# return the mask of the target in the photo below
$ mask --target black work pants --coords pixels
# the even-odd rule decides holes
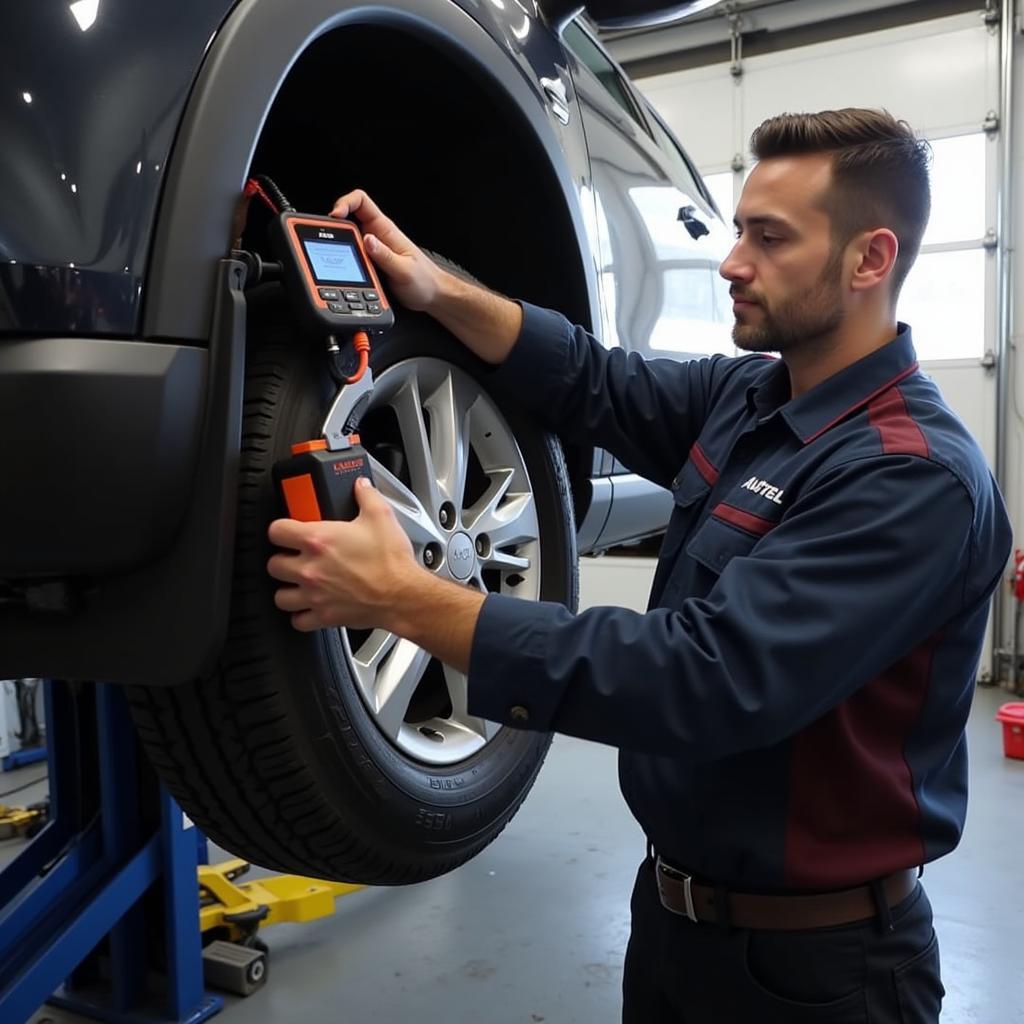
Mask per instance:
[[[920,884],[906,899],[891,908],[892,930],[880,927],[879,919],[801,932],[735,929],[691,920],[668,911],[660,904],[652,861],[648,857],[639,870],[632,898],[632,929],[625,960],[623,1024],[937,1024],[943,993],[939,972],[939,957],[930,904]]]

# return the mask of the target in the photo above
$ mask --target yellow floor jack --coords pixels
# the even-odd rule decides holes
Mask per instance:
[[[28,806],[12,806],[0,804],[0,840],[21,837],[31,838],[43,827],[48,819],[49,811],[49,800],[44,800]]]
[[[199,864],[200,928],[203,938],[203,964],[206,983],[212,987],[244,996],[258,989],[266,980],[268,947],[257,935],[261,927],[287,922],[300,923],[331,915],[335,909],[335,899],[364,888],[360,885],[328,882],[294,875],[277,875],[239,884],[236,880],[249,871],[251,864],[237,858],[214,865]]]

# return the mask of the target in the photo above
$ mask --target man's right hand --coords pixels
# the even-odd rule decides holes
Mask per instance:
[[[412,310],[428,311],[437,298],[440,288],[443,270],[402,233],[392,220],[385,216],[369,196],[363,190],[356,190],[337,198],[329,215],[342,219],[356,219],[361,226],[367,251],[376,266],[386,274],[389,292],[404,306]]]
[[[407,238],[362,190],[355,190],[336,199],[330,216],[357,219],[363,230],[367,251],[374,264],[386,275],[388,292],[406,308],[429,313],[481,359],[495,365],[502,363],[508,356],[517,341],[523,320],[522,309],[518,304],[481,286],[454,275],[439,266]]]

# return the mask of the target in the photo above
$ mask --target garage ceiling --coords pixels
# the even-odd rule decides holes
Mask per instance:
[[[744,56],[752,56],[974,10],[998,24],[998,0],[905,0],[899,4],[880,0],[731,0],[670,26],[651,29],[625,30],[601,34],[613,55],[634,79],[731,60],[731,25],[738,23]]]

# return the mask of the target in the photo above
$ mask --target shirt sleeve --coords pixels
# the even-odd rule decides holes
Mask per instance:
[[[482,608],[470,658],[470,713],[516,726],[564,733],[644,753],[719,758],[780,742],[823,715],[930,637],[960,611],[987,596],[995,582],[971,583],[973,502],[964,485],[946,469],[914,456],[886,456],[843,466],[801,496],[775,528],[759,540],[712,516],[693,535],[688,550],[699,547],[706,565],[725,561],[714,549],[748,551],[731,556],[708,595],[642,614],[618,608],[593,608],[575,616],[561,606],[490,595]]]
[[[695,360],[645,359],[640,354],[606,349],[581,327],[572,325],[561,314],[524,303],[521,333],[508,359],[491,373],[488,381],[525,408],[543,426],[567,440],[597,445],[610,451],[630,470],[666,486],[686,458],[706,419],[709,410],[712,385],[721,356]]]

